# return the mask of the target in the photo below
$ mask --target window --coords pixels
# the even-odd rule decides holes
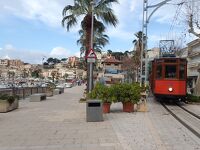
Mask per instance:
[[[176,66],[174,65],[166,65],[165,68],[165,78],[173,78],[171,79],[176,78]]]
[[[110,68],[109,68],[105,70],[105,73],[108,74],[118,74],[118,70]]]
[[[179,75],[179,79],[185,79],[185,65],[180,65]]]
[[[161,79],[162,77],[162,65],[157,65],[156,73],[156,77],[157,79]]]

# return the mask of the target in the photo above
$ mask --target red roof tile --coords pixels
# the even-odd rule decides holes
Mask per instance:
[[[105,59],[102,63],[122,63],[122,62],[118,60],[113,57],[109,57]]]

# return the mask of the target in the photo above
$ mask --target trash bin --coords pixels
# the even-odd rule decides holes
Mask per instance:
[[[103,117],[102,104],[101,100],[96,100],[97,99],[93,100],[89,100],[87,101],[86,110],[86,116],[87,114],[86,118],[87,122],[98,122],[103,121]]]

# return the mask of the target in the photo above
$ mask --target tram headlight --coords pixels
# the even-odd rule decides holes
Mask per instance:
[[[171,88],[170,86],[168,89],[169,92],[172,92],[173,90],[172,86]]]

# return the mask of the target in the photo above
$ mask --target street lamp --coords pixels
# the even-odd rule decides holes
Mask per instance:
[[[147,70],[148,72],[147,63],[148,62],[147,59],[148,59],[147,56],[147,51],[148,47],[147,42],[148,37],[147,33],[147,29],[149,21],[152,16],[160,7],[164,5],[168,2],[172,0],[165,0],[157,4],[153,5],[148,5],[148,0],[143,0],[143,15],[142,32],[142,46],[141,55],[140,59],[141,57],[140,76],[140,85],[142,85],[142,81],[144,78],[145,84],[146,86],[147,84]],[[143,77],[143,60],[145,64],[145,74]],[[154,8],[151,12],[149,16],[148,14],[148,9],[152,9],[150,8]],[[145,52],[145,57],[147,57],[143,59],[143,52]],[[144,34],[146,37],[144,40]],[[145,33],[144,32],[145,30]]]

